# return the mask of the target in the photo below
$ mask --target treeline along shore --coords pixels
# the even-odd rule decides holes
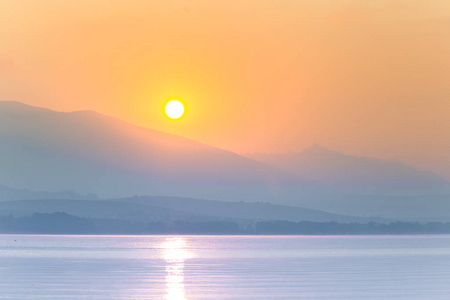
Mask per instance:
[[[450,223],[430,222],[426,223],[406,222],[393,222],[384,224],[372,222],[366,223],[309,222],[305,221],[298,222],[284,221],[226,221],[222,220],[200,221],[179,220],[168,222],[134,222],[119,220],[76,217],[63,212],[35,214],[31,216],[18,217],[10,216],[0,216],[0,234],[118,234],[157,235],[161,234],[224,235],[354,235],[399,234],[450,234]]]

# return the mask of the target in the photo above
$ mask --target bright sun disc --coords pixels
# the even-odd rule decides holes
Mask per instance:
[[[185,111],[185,107],[184,107],[183,103],[177,100],[170,100],[165,106],[165,114],[171,119],[178,119],[182,117]]]

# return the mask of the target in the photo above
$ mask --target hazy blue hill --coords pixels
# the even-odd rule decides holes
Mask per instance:
[[[29,216],[35,213],[50,213],[63,212],[80,217],[94,218],[115,219],[140,222],[145,221],[171,221],[177,219],[209,219],[205,216],[200,216],[200,214],[192,213],[187,214],[179,210],[153,206],[148,204],[131,203],[115,201],[97,200],[61,200],[51,199],[49,200],[32,200],[14,201],[0,202],[0,215]]]
[[[223,218],[233,218],[255,220],[278,220],[301,221],[330,222],[328,221],[353,222],[366,222],[370,220],[369,218],[361,218],[344,215],[334,214],[316,210],[290,206],[280,205],[264,202],[229,202],[195,199],[175,197],[146,196],[137,197],[115,200],[121,202],[147,204],[154,206],[175,209],[188,213],[205,215]]]
[[[267,197],[277,198],[279,193],[284,193],[284,187],[292,188],[296,191],[318,188],[308,182],[303,182],[296,177],[285,172],[245,157],[184,138],[140,127],[90,111],[64,113],[30,106],[17,102],[0,102],[0,182],[10,187],[51,191],[72,189],[83,193],[92,192],[104,197],[114,197],[138,194],[158,194],[225,199]]]
[[[329,150],[318,145],[314,145],[299,153],[271,154],[252,154],[248,156],[259,161],[312,180],[345,192],[355,192],[361,194],[421,195],[450,193],[450,183],[439,176],[430,172],[418,170],[412,167],[396,161],[389,161],[373,158],[352,156]]]
[[[150,197],[146,196],[111,200],[39,200],[14,201],[0,202],[0,215],[28,216],[37,213],[46,213],[65,212],[75,216],[93,218],[116,219],[131,221],[158,221],[189,220],[193,221],[218,220],[249,220],[253,221],[262,220],[312,221],[317,222],[328,222],[332,221],[347,222],[367,222],[375,219],[364,218],[328,213],[321,211],[264,203],[225,202],[173,197]]]

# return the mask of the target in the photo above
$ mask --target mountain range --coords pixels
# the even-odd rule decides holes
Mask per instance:
[[[152,194],[220,198],[241,197],[241,201],[249,196],[266,195],[274,191],[280,186],[290,186],[296,189],[311,189],[310,185],[287,173],[270,166],[236,154],[184,138],[149,129],[143,128],[106,116],[90,111],[67,113],[29,106],[18,102],[0,102],[0,183],[13,188],[48,191],[73,190],[83,193],[94,193],[102,197],[127,196],[137,194]]]
[[[177,208],[184,205],[194,207],[188,211],[191,216],[204,215],[213,216],[222,211],[229,211],[228,217],[251,219],[258,215],[258,207],[247,204],[214,204],[214,211],[207,211],[208,203],[203,199],[250,203],[271,202],[275,205],[287,205],[304,209],[319,210],[341,215],[351,215],[363,217],[402,218],[436,218],[445,219],[450,217],[450,185],[446,180],[430,172],[419,170],[399,162],[347,155],[315,145],[299,153],[240,155],[185,138],[138,126],[91,111],[59,112],[15,102],[0,102],[0,185],[0,201],[42,199],[56,206],[57,201],[64,201],[70,208],[70,200],[123,199],[110,201],[155,207],[154,213],[160,208],[169,209],[177,216]],[[133,195],[171,196],[154,198],[150,201]],[[306,218],[306,214],[291,208],[299,216]],[[266,209],[278,210],[267,203]],[[141,209],[136,208],[136,217]]]

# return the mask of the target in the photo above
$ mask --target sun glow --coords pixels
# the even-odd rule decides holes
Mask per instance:
[[[170,100],[165,104],[164,111],[167,117],[171,119],[179,119],[184,115],[185,111],[185,107],[183,103],[181,101],[177,100]]]

